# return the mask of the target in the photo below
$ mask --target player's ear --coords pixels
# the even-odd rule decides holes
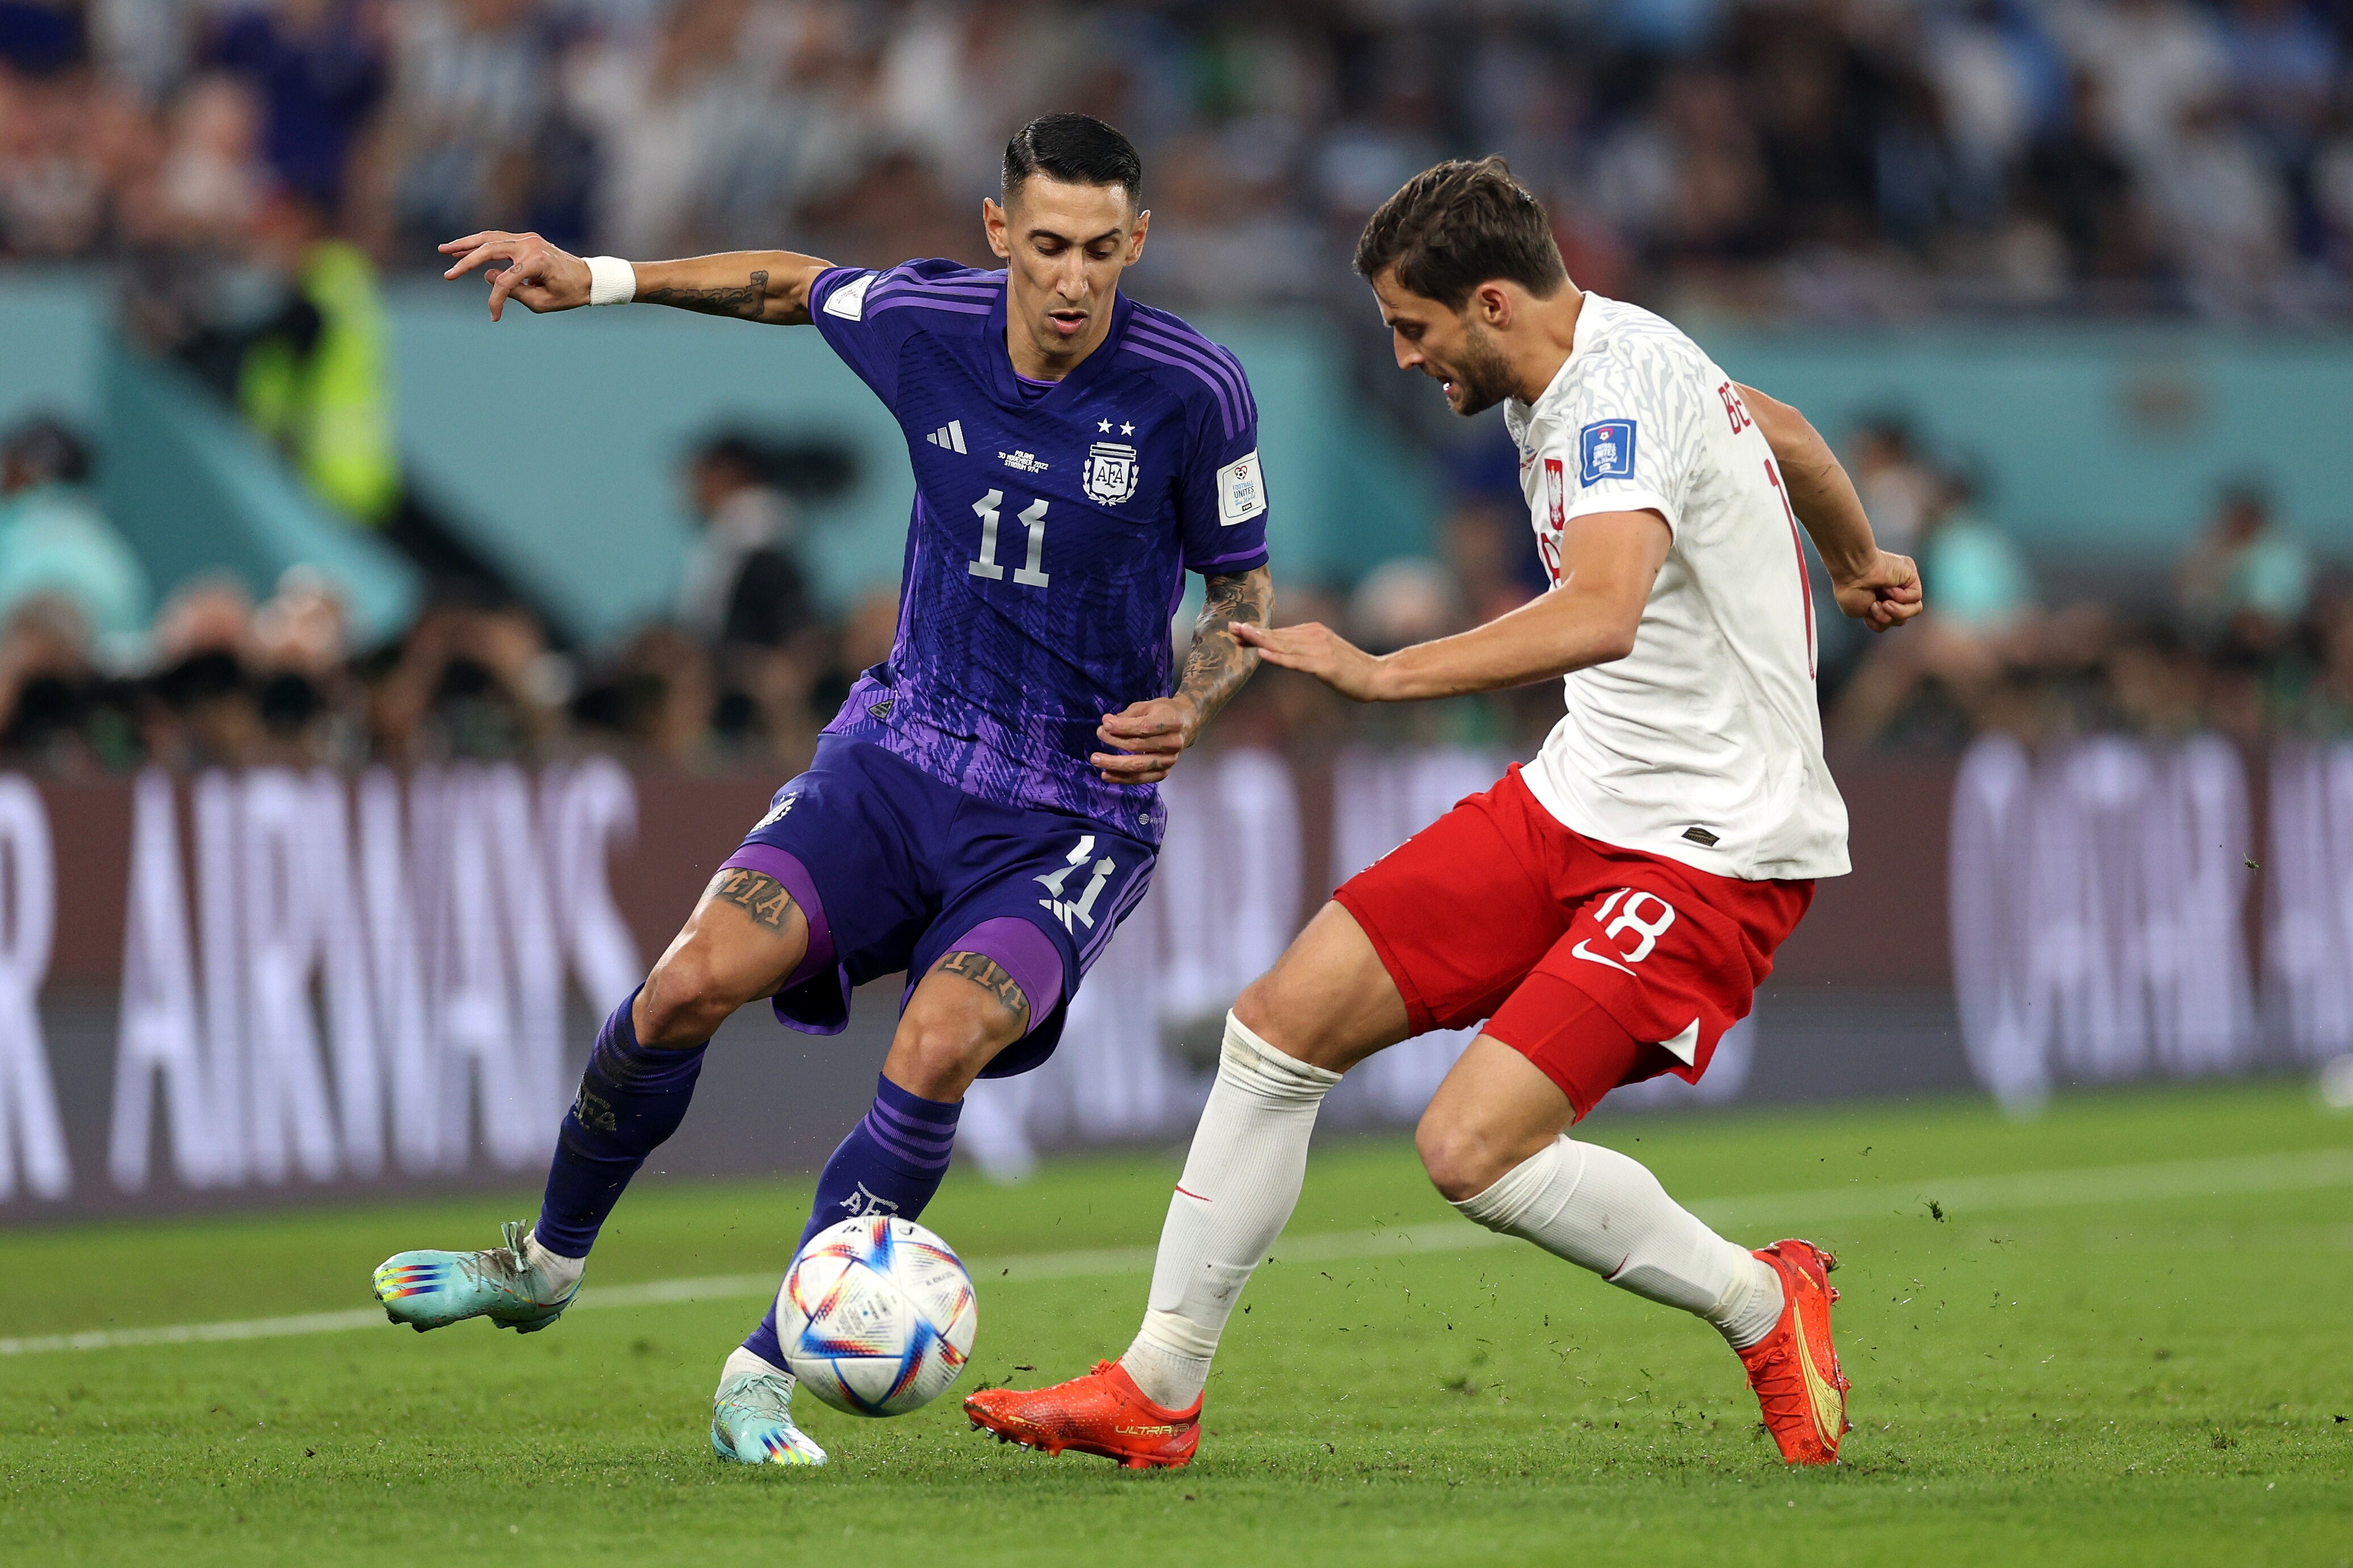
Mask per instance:
[[[1513,321],[1514,301],[1509,290],[1500,282],[1491,281],[1481,285],[1473,291],[1471,301],[1471,313],[1490,331],[1508,330]]]
[[[1124,266],[1133,266],[1139,260],[1145,247],[1151,214],[1148,208],[1138,212],[1129,237]]]
[[[995,198],[984,197],[982,215],[985,235],[992,251],[998,258],[1009,260],[1010,249],[1008,232],[1009,220],[1006,210]]]

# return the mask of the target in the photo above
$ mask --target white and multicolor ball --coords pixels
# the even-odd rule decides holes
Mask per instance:
[[[789,1369],[819,1400],[845,1413],[872,1416],[899,1415],[923,1406],[951,1385],[965,1364],[976,1329],[976,1301],[970,1278],[953,1250],[938,1236],[910,1221],[877,1215],[841,1221],[813,1237],[787,1270],[777,1301],[779,1339]]]

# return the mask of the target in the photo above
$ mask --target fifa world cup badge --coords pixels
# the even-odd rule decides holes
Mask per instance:
[[[1117,506],[1134,498],[1139,484],[1139,452],[1134,447],[1118,443],[1100,442],[1092,445],[1083,472],[1084,489],[1091,499],[1104,506]]]
[[[1582,485],[1589,486],[1605,479],[1630,479],[1634,477],[1637,426],[1632,419],[1601,421],[1584,426],[1579,434]]]

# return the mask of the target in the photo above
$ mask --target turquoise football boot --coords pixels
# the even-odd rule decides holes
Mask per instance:
[[[723,1459],[747,1464],[819,1466],[828,1462],[824,1449],[795,1426],[790,1413],[794,1379],[740,1350],[730,1356],[714,1396],[711,1439],[713,1451]]]
[[[418,1250],[397,1254],[375,1268],[373,1286],[390,1320],[421,1331],[486,1315],[497,1325],[525,1333],[536,1331],[554,1322],[578,1293],[578,1278],[559,1289],[527,1260],[523,1245],[528,1227],[520,1220],[502,1226],[503,1246],[477,1252]]]

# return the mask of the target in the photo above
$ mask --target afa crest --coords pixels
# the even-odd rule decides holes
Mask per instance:
[[[1083,486],[1090,499],[1106,507],[1125,503],[1136,494],[1140,481],[1139,452],[1134,447],[1119,443],[1099,442],[1091,446],[1083,472]]]

